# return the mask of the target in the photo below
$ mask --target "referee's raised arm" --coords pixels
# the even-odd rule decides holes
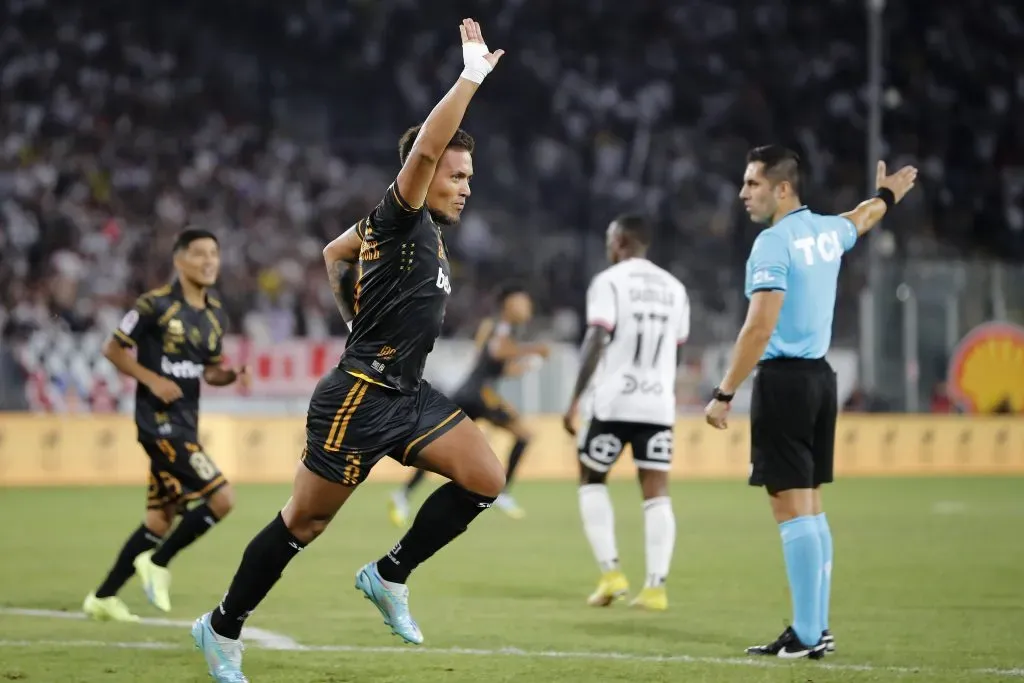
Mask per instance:
[[[800,158],[795,152],[776,145],[755,148],[749,152],[740,196],[752,220],[767,226],[754,241],[746,266],[745,293],[751,303],[735,345],[728,370],[715,390],[705,412],[709,425],[725,430],[729,405],[737,389],[757,366],[751,397],[751,462],[749,484],[766,488],[782,539],[794,610],[793,623],[772,643],[748,647],[747,654],[819,659],[835,649],[835,640],[828,626],[832,559],[832,536],[821,505],[820,485],[833,482],[834,441],[838,406],[836,376],[825,357],[829,349],[841,257],[914,187],[918,169],[908,166],[889,176],[883,161],[877,164],[876,195],[840,216],[818,215],[800,201]]]

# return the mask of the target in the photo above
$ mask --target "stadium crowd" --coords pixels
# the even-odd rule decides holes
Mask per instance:
[[[320,265],[321,245],[371,208],[397,168],[396,139],[421,117],[458,71],[458,2],[398,0],[263,2],[243,0],[128,3],[3,0],[0,17],[0,318],[6,333],[56,324],[73,330],[110,326],[138,292],[162,282],[170,272],[168,248],[175,232],[187,223],[213,228],[222,236],[223,270],[219,288],[236,329],[267,340],[341,332]],[[475,195],[462,225],[450,238],[457,269],[446,324],[449,335],[471,331],[497,281],[512,275],[532,283],[550,337],[576,339],[586,280],[603,265],[603,226],[619,210],[642,210],[657,218],[657,257],[691,288],[697,345],[731,337],[741,311],[741,265],[755,232],[735,201],[744,152],[750,145],[779,140],[798,147],[806,160],[814,208],[833,212],[851,207],[865,194],[866,18],[863,0],[791,3],[780,0],[586,2],[505,0],[477,3],[488,41],[509,53],[472,108],[466,126],[477,138]],[[894,223],[899,254],[994,254],[1024,258],[1024,55],[1011,48],[1024,39],[1024,13],[1013,0],[962,0],[956,3],[891,2],[886,17],[884,153],[893,165],[913,160],[922,170],[921,189]],[[863,282],[859,255],[847,269],[837,317],[837,339],[849,341],[857,329],[854,296]]]

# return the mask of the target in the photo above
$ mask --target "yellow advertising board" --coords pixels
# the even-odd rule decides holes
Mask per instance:
[[[1013,417],[866,415],[845,415],[840,418],[836,440],[836,475],[840,476],[1024,475],[1024,420]],[[146,484],[148,461],[136,442],[134,425],[129,416],[62,416],[31,414],[0,414],[0,486]],[[203,447],[230,479],[236,482],[290,482],[304,442],[304,415],[291,418],[203,415],[200,436]],[[711,430],[700,417],[679,418],[675,428],[676,441],[673,476],[683,479],[745,478],[749,467],[749,428],[746,419],[734,419],[726,431]],[[573,479],[577,470],[574,441],[562,431],[558,416],[537,416],[528,419],[535,435],[520,470],[524,479]],[[387,459],[375,468],[371,480],[394,480],[405,475],[401,466]],[[510,445],[508,436],[483,425],[498,454],[503,457]],[[627,452],[613,472],[613,477],[633,477],[636,471]]]

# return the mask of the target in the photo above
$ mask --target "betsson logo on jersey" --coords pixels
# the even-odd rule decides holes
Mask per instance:
[[[451,295],[451,286],[449,277],[444,273],[442,268],[439,265],[437,279],[435,283],[436,287],[443,290],[447,295]]]
[[[842,255],[842,248],[838,234],[834,230],[826,233],[819,234],[816,239],[812,237],[806,237],[794,241],[793,245],[803,253],[807,265],[813,265],[815,261],[813,248],[817,247],[817,252],[825,263],[837,260]]]
[[[203,376],[204,366],[190,361],[182,361],[174,362],[169,360],[166,356],[161,356],[161,372],[165,375],[174,377],[178,379],[198,379]]]

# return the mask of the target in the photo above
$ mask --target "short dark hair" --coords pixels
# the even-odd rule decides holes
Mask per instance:
[[[644,247],[648,247],[652,241],[652,230],[650,225],[646,218],[638,214],[629,213],[617,216],[613,221],[618,227],[621,232],[631,240]]]
[[[765,145],[751,149],[747,155],[747,164],[761,162],[764,167],[764,173],[773,187],[783,181],[789,182],[793,188],[794,193],[799,195],[800,189],[801,160],[799,154],[791,149],[778,145]]]
[[[525,294],[529,297],[529,292],[525,285],[517,281],[511,281],[503,284],[498,290],[496,299],[499,306],[503,305],[507,300],[510,297],[516,294]]]
[[[187,249],[195,241],[202,239],[212,239],[219,247],[219,241],[214,233],[204,229],[189,228],[182,231],[175,240],[172,252],[176,254]]]
[[[408,128],[400,138],[398,148],[400,159],[400,163],[404,165],[410,153],[421,128],[421,124]],[[475,143],[474,138],[459,127],[445,148],[452,148],[463,149],[472,154],[475,148]]]

